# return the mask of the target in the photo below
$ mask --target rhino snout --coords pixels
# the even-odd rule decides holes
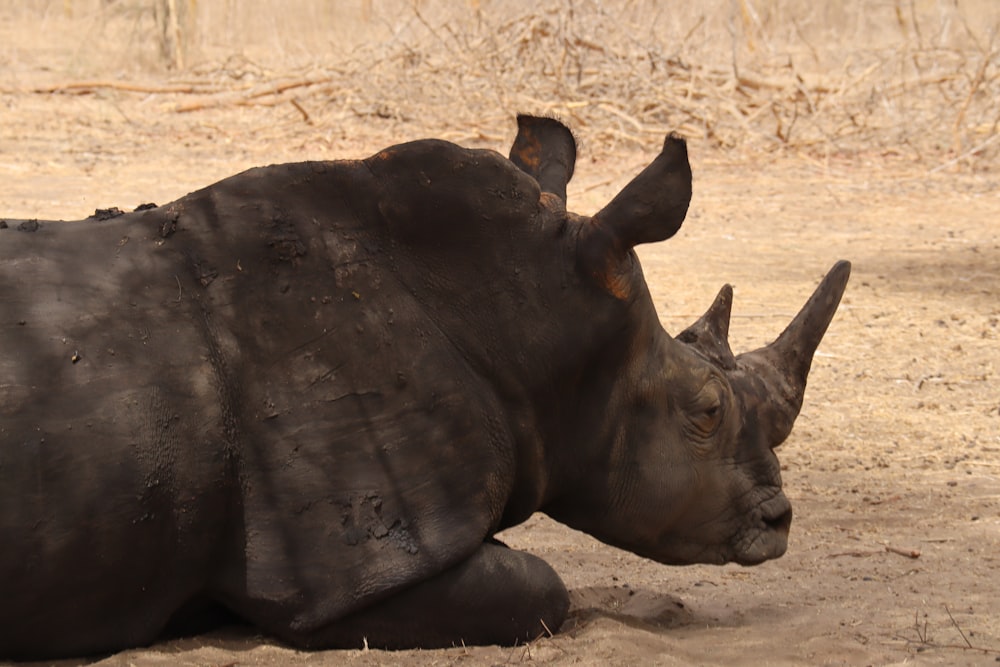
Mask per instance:
[[[783,492],[779,492],[776,496],[761,504],[761,516],[765,529],[782,532],[787,535],[790,527],[792,516],[792,508],[790,502]]]
[[[733,560],[742,565],[755,565],[781,556],[786,552],[788,536],[792,518],[792,506],[783,492],[778,491],[774,496],[764,501],[758,506],[759,520],[738,543]]]

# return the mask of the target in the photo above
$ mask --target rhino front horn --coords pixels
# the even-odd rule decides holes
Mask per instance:
[[[836,311],[850,276],[851,263],[839,260],[830,270],[799,313],[777,339],[768,346],[739,356],[737,364],[750,371],[747,375],[758,377],[763,383],[758,410],[758,416],[762,425],[770,424],[769,437],[774,447],[780,444],[788,435],[802,405],[807,378],[814,354]]]

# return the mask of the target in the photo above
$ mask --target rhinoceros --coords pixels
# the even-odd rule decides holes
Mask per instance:
[[[566,186],[574,171],[576,148],[572,133],[556,120],[522,116],[510,156],[431,139],[396,145],[363,160],[301,162],[251,169],[164,205],[119,215],[112,209],[78,222],[7,221],[0,233],[0,656],[18,659],[92,654],[141,645],[223,609],[295,648],[418,647],[520,642],[559,628],[568,612],[568,591],[554,570],[537,556],[507,548],[493,536],[538,511],[607,543],[663,563],[758,563],[784,554],[791,517],[774,450],[789,434],[801,406],[811,360],[845,289],[851,266],[837,262],[787,329],[769,346],[735,357],[727,341],[732,291],[727,285],[702,318],[673,338],[661,326],[633,247],[674,236],[686,215],[692,191],[686,142],[669,134],[658,156],[599,212],[589,218],[566,211]]]

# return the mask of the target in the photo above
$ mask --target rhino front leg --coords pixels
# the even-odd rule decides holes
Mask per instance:
[[[392,649],[449,647],[457,645],[514,644],[533,640],[548,630],[557,631],[565,619],[569,605],[568,593],[561,579],[545,561],[530,554],[510,549],[497,541],[484,544],[467,560],[431,579],[420,583],[354,615],[340,620],[312,636],[292,638],[292,643],[308,648],[361,647]]]

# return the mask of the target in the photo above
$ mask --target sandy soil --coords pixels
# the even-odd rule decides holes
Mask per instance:
[[[786,486],[796,512],[788,555],[758,567],[665,567],[608,547],[539,516],[503,535],[512,546],[539,554],[552,564],[572,589],[573,614],[561,633],[517,648],[486,647],[394,653],[363,651],[299,653],[242,630],[230,630],[106,657],[99,665],[340,665],[548,664],[779,665],[996,664],[1000,659],[1000,358],[1000,203],[997,172],[971,174],[932,169],[938,164],[854,151],[849,157],[744,157],[716,153],[694,140],[695,196],[687,223],[675,240],[641,249],[643,264],[665,327],[675,333],[699,316],[725,281],[737,288],[731,341],[737,351],[767,342],[780,331],[835,260],[853,260],[855,270],[843,304],[817,355],[803,411],[791,437],[780,451]],[[0,94],[0,216],[80,219],[99,207],[165,202],[249,166],[282,161],[363,156],[422,132],[390,121],[359,119],[352,125],[309,125],[290,107],[227,107],[185,115],[168,113],[162,97],[102,89],[90,95],[44,95],[10,91]],[[584,148],[570,192],[571,209],[592,214],[657,152],[657,139],[644,152],[590,153]],[[508,127],[479,127],[486,136],[513,136],[513,118]],[[476,143],[506,151],[507,140]]]

